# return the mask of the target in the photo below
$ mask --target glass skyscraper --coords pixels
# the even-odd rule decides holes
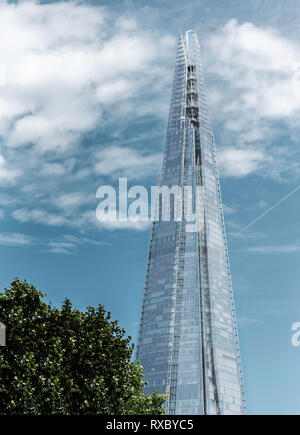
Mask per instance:
[[[204,80],[199,41],[194,31],[189,31],[179,37],[163,165],[159,185],[168,187],[179,186],[182,193],[187,186],[191,186],[189,199],[197,217],[194,229],[185,218],[176,219],[185,212],[186,196],[178,207],[178,192],[170,196],[171,219],[164,219],[161,212],[163,196],[158,194],[157,205],[157,218],[153,223],[136,355],[144,370],[144,378],[148,383],[145,387],[146,394],[156,391],[162,393],[169,392],[169,398],[166,403],[167,414],[245,414],[246,407],[236,321],[218,172],[216,162],[214,138],[208,121]]]

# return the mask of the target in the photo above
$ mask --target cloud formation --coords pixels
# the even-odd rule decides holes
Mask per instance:
[[[117,16],[109,9],[76,1],[65,1],[42,4],[37,1],[26,0],[13,3],[4,0],[0,2],[0,185],[14,186],[13,198],[10,191],[1,195],[7,207],[6,214],[19,223],[33,223],[57,227],[66,226],[81,229],[90,225],[99,228],[90,217],[93,211],[89,206],[94,198],[97,185],[90,187],[91,177],[122,174],[135,179],[158,172],[162,155],[136,151],[135,146],[115,147],[106,142],[105,148],[91,139],[87,144],[82,142],[84,135],[96,131],[107,132],[107,126],[114,126],[114,135],[118,134],[121,119],[126,123],[141,116],[159,114],[158,108],[164,107],[161,101],[166,84],[170,85],[167,73],[170,59],[174,60],[176,38],[164,32],[144,30],[133,17]],[[148,104],[150,93],[153,105]],[[87,153],[86,144],[92,149]]]
[[[159,109],[167,104],[165,89],[170,85],[175,53],[175,39],[166,33],[144,30],[133,17],[115,16],[108,9],[74,1],[64,1],[46,4],[28,0],[14,3],[0,1],[0,184],[10,185],[16,182],[20,190],[17,209],[13,200],[7,194],[5,216],[11,215],[17,222],[77,228],[97,227],[92,203],[97,186],[91,187],[90,179],[124,176],[134,180],[159,173],[162,160],[161,154],[142,147],[142,143],[130,142],[132,135],[123,140],[121,124],[130,126],[131,118],[160,113]],[[236,20],[231,20],[205,43],[208,49],[208,75],[213,78],[212,112],[222,120],[225,134],[218,146],[217,158],[223,175],[236,178],[256,174],[277,178],[288,170],[290,174],[300,174],[299,165],[293,154],[284,143],[274,146],[274,135],[281,135],[280,122],[289,123],[290,131],[297,131],[296,121],[299,115],[299,55],[296,45],[273,30],[260,28],[250,23],[239,24]],[[93,138],[82,141],[85,133],[93,134],[94,130],[111,133],[103,141]],[[146,132],[136,129],[134,137],[143,137]],[[137,227],[137,223],[130,223],[126,227]]]
[[[239,23],[233,18],[219,31],[211,35],[207,43],[208,70],[210,74],[211,86],[209,101],[214,118],[218,117],[223,125],[222,144],[226,147],[218,153],[223,175],[228,176],[240,177],[255,173],[279,179],[287,173],[299,176],[300,170],[299,165],[292,163],[290,157],[295,158],[296,146],[292,157],[289,148],[285,143],[289,140],[294,140],[295,136],[299,134],[300,98],[300,61],[299,48],[295,41],[286,38],[277,33],[274,29],[258,27],[251,23]],[[282,142],[273,146],[276,138]]]
[[[161,70],[154,67],[159,62],[164,63],[170,49],[174,44],[174,39],[167,35],[159,35],[140,29],[134,19],[120,18],[114,21],[106,9],[72,1],[43,4],[32,1],[21,2],[14,4],[2,0],[0,8],[0,134],[4,148],[34,147],[36,153],[62,152],[71,147],[76,148],[81,134],[92,130],[101,123],[104,111],[113,104],[117,107],[111,112],[117,116],[124,103],[127,110],[128,102],[153,86],[163,86],[164,78]],[[41,171],[45,174],[63,174],[64,168],[57,163],[45,163]],[[14,178],[17,173],[11,172],[9,177]],[[137,110],[137,102],[133,109]]]
[[[300,109],[300,59],[298,47],[294,42],[281,36],[271,29],[262,29],[251,23],[240,24],[235,20],[230,20],[219,33],[212,36],[209,42],[209,47],[212,51],[214,73],[230,83],[231,89],[236,91],[234,100],[223,101],[222,110],[228,114],[240,111],[242,115],[247,111],[249,116],[242,121],[243,116],[238,116],[241,122],[240,126],[244,129],[248,120],[258,118],[256,117],[275,119],[288,119],[292,116],[298,116]]]
[[[239,251],[246,252],[256,253],[267,254],[282,254],[299,252],[300,250],[300,245],[298,244],[290,244],[286,245],[270,245],[254,246],[245,248]]]
[[[3,3],[0,7],[0,20],[1,24],[0,37],[0,48],[2,67],[5,73],[5,82],[1,95],[2,105],[1,122],[9,146],[19,146],[29,143],[38,144],[41,149],[46,150],[58,147],[64,147],[72,143],[81,132],[93,128],[101,118],[101,103],[110,104],[130,97],[135,83],[127,75],[132,73],[135,77],[140,73],[160,54],[148,35],[136,35],[124,34],[124,27],[119,28],[119,33],[109,35],[105,22],[105,13],[102,9],[78,4],[74,2],[61,2],[43,5],[29,1],[14,5]]]
[[[22,246],[29,245],[32,243],[33,239],[32,237],[24,234],[13,232],[1,232],[0,235],[0,245],[15,246]]]
[[[244,149],[240,148],[229,147],[227,148],[221,148],[218,153],[218,162],[223,174],[226,176],[237,177],[245,176],[257,171],[257,170],[261,168],[266,160],[266,157],[262,151],[249,148]]]
[[[95,164],[94,168],[96,173],[100,175],[123,176],[133,179],[142,178],[149,175],[158,174],[162,164],[162,153],[147,155],[146,153],[127,147],[113,146],[104,149],[95,153],[94,157],[95,159]]]
[[[22,171],[20,169],[11,167],[7,162],[5,158],[0,153],[0,184],[8,184],[14,181],[17,177],[21,175]]]

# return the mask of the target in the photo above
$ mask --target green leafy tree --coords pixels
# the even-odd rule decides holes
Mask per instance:
[[[120,328],[117,321],[112,321],[109,313],[100,305],[96,308],[90,307],[84,312],[72,308],[71,300],[65,299],[61,309],[53,307],[42,300],[45,295],[27,282],[16,279],[0,295],[0,319],[7,327],[7,347],[0,347],[0,414],[149,414],[164,414],[163,404],[168,396],[155,393],[147,396],[143,392],[144,385],[142,367],[131,361],[133,346],[124,329]]]

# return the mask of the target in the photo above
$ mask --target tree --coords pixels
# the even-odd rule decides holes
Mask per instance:
[[[0,414],[135,414],[164,414],[163,404],[168,396],[155,393],[144,395],[143,390],[144,385],[142,367],[131,360],[134,345],[130,343],[131,339],[116,321],[111,321],[111,316],[101,304],[96,308],[88,307],[85,312],[72,308],[71,300],[65,299],[61,309],[53,307],[42,300],[45,295],[27,282],[16,279],[0,295],[0,321],[7,326],[7,346],[0,349]]]

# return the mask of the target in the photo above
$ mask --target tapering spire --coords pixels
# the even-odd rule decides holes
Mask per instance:
[[[191,187],[192,202],[196,205],[196,225],[191,232],[189,222],[185,220],[159,220],[153,223],[142,310],[137,352],[137,356],[144,368],[144,376],[148,384],[144,389],[148,393],[154,391],[169,392],[170,396],[165,406],[168,414],[245,414],[245,399],[230,272],[219,180],[216,161],[214,140],[207,115],[205,87],[199,41],[195,32],[190,30],[183,36],[179,33],[174,76],[163,166],[160,181],[162,186],[170,188],[174,185],[183,191]],[[175,196],[171,208],[170,216],[174,215]]]

